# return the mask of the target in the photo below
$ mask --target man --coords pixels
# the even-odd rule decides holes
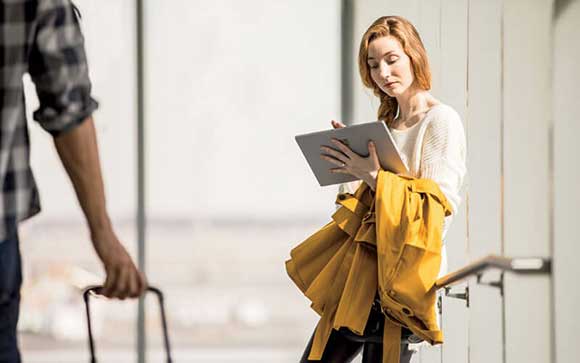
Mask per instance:
[[[29,164],[29,140],[26,122],[22,77],[27,71],[35,84],[40,106],[34,113],[34,119],[53,136],[58,154],[71,180],[88,225],[93,245],[106,271],[103,294],[108,297],[121,299],[140,296],[146,288],[145,278],[138,270],[113,230],[106,208],[94,125],[91,115],[98,105],[91,97],[83,35],[80,30],[77,10],[69,0],[1,0],[0,12],[0,86],[2,90],[0,98],[1,119],[0,130],[0,268],[0,363],[20,362],[16,334],[16,327],[19,311],[21,276],[20,256],[18,244],[18,223],[40,212],[38,192]]]

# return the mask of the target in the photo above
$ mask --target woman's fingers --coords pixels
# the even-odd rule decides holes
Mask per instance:
[[[325,155],[330,156],[344,163],[348,162],[349,158],[344,154],[339,151],[336,150],[326,146],[321,146],[320,148],[322,152],[326,153],[321,155]]]
[[[374,166],[378,168],[380,165],[375,143],[373,141],[369,141],[368,148],[369,154],[369,158],[370,156],[372,163],[373,161]]]
[[[341,168],[346,166],[346,164],[345,162],[330,156],[324,154],[320,154],[322,159],[332,163],[335,165],[340,166]]]
[[[336,139],[331,139],[331,142],[338,147],[340,151],[346,155],[349,159],[352,159],[359,155],[355,153],[347,146],[340,141]]]
[[[350,172],[343,168],[332,168],[328,170],[332,173],[352,174]]]
[[[338,121],[332,120],[331,119],[331,124],[333,128],[338,129],[336,128],[341,128],[346,127],[343,123]]]

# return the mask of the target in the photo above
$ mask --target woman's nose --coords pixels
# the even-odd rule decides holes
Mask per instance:
[[[384,79],[391,75],[390,68],[388,64],[385,63],[387,62],[381,62],[380,65],[380,76]]]

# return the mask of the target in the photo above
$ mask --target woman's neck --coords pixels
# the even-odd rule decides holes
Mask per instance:
[[[422,112],[430,108],[436,101],[427,91],[419,90],[412,90],[411,86],[406,92],[397,97],[399,108],[399,114],[397,120],[403,121],[408,119],[418,112]]]

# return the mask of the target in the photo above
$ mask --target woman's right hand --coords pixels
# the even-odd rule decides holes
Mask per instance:
[[[331,124],[334,129],[343,128],[347,126],[340,122],[339,121],[331,120]]]

